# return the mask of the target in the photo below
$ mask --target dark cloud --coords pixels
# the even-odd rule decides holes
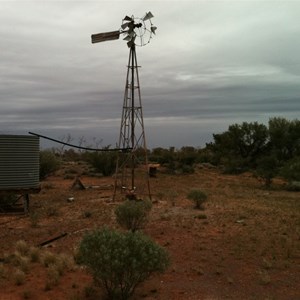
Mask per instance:
[[[300,3],[295,1],[150,1],[143,2],[132,1],[47,1],[0,1],[0,8],[0,133],[25,133],[29,130],[60,137],[70,133],[75,139],[83,135],[91,139],[95,137],[102,139],[104,144],[115,144],[118,138],[128,56],[126,44],[121,40],[92,45],[89,38],[92,33],[115,30],[119,28],[122,19],[127,13],[141,16],[150,9],[156,17],[152,20],[158,27],[157,34],[148,46],[137,49],[142,96],[147,137],[149,147],[162,146],[203,145],[212,138],[212,133],[224,131],[230,124],[245,121],[255,121],[267,123],[270,117],[281,116],[292,119],[298,117],[300,112],[300,60],[299,55],[300,49],[298,13],[300,9]]]

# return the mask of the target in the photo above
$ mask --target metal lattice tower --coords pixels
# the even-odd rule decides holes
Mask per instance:
[[[154,17],[150,11],[143,18],[125,17],[119,31],[108,32],[92,35],[92,43],[95,43],[119,38],[120,33],[126,34],[125,39],[130,50],[128,62],[123,105],[119,139],[118,148],[129,149],[129,151],[119,152],[117,162],[115,177],[115,182],[113,200],[119,194],[125,196],[130,199],[142,198],[147,195],[151,200],[150,185],[148,171],[148,163],[146,139],[145,134],[139,77],[136,50],[136,46],[143,46],[149,43],[151,38],[157,28],[152,23],[150,19]],[[150,29],[147,29],[146,22],[150,23]]]
[[[122,193],[126,193],[127,197],[132,198],[148,195],[151,199],[150,186],[148,172],[148,164],[146,140],[144,127],[143,116],[138,68],[135,45],[133,45],[130,49],[127,71],[123,107],[118,147],[126,148],[130,148],[132,149],[128,152],[119,153],[117,162],[114,195],[114,199],[119,188]]]

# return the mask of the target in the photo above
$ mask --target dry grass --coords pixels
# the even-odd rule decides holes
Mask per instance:
[[[16,251],[20,253],[20,255],[25,256],[28,254],[30,246],[29,248],[29,245],[24,240],[20,240],[18,241],[17,241],[15,246],[16,250]]]
[[[47,268],[51,266],[52,265],[56,265],[58,262],[58,256],[55,254],[49,251],[46,251],[42,253],[41,258],[41,262],[43,266]]]
[[[0,281],[11,280],[16,285],[21,285],[25,283],[26,278],[26,274],[29,274],[32,268],[33,263],[38,263],[46,269],[45,290],[49,290],[58,285],[61,277],[63,276],[65,272],[75,270],[75,263],[73,257],[65,254],[57,254],[28,245],[25,241],[21,240],[15,243],[15,251],[13,254],[5,255],[5,264],[1,263],[0,266]],[[25,290],[21,296],[24,299],[29,299],[32,293]],[[1,293],[0,298],[1,300]]]
[[[16,286],[17,284],[18,286],[24,284],[26,277],[25,273],[22,271],[18,269],[16,269],[12,276],[13,280]]]
[[[58,285],[61,275],[56,265],[52,265],[47,268],[47,272],[45,286],[45,290],[51,290],[53,287]]]
[[[17,268],[19,269],[23,272],[27,274],[29,272],[30,268],[30,261],[28,257],[22,256],[17,252],[15,255],[14,263]]]
[[[27,299],[31,299],[33,296],[33,294],[31,290],[27,290],[27,289],[23,291],[21,295],[23,300]]]
[[[0,263],[0,282],[5,279],[6,279],[7,275],[7,271],[4,265],[5,264]]]
[[[35,247],[30,247],[28,256],[29,256],[31,262],[36,263],[34,262],[39,262],[40,258],[40,249],[39,249]]]

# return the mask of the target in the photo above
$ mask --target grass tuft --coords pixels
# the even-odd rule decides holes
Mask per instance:
[[[26,277],[25,273],[21,270],[17,269],[13,275],[13,280],[15,284],[19,286],[20,285],[24,284]]]
[[[24,240],[20,240],[16,242],[16,251],[18,251],[22,256],[26,256],[28,254],[30,246],[29,248],[29,245]]]

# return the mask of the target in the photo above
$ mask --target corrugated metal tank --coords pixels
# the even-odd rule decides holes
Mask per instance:
[[[0,190],[6,190],[38,188],[39,186],[39,137],[27,135],[0,135]]]

